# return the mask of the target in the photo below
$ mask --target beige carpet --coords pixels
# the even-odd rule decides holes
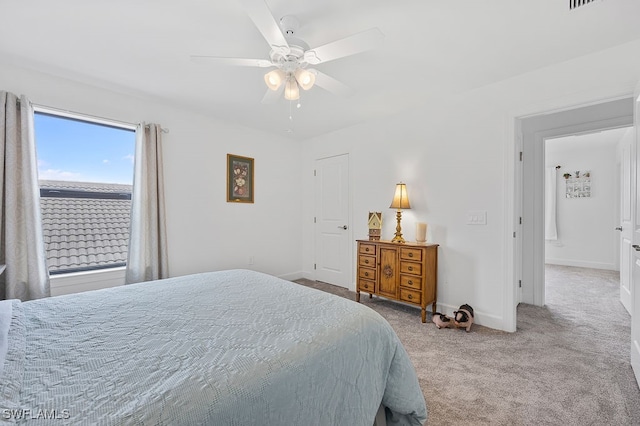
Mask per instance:
[[[418,309],[378,298],[361,297],[362,302],[377,311],[389,321],[405,346],[415,366],[429,411],[428,425],[640,425],[640,392],[629,363],[630,343],[630,317],[619,302],[619,286],[617,272],[555,266],[547,266],[547,305],[543,308],[521,304],[518,308],[517,333],[502,332],[475,325],[470,333],[456,329],[437,329],[433,323],[421,324]],[[355,300],[355,293],[325,283],[298,280],[303,284]]]

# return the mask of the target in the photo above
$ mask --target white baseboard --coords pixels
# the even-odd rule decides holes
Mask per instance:
[[[549,258],[545,259],[545,264],[550,264],[563,266],[567,266],[587,268],[607,270],[618,271],[620,266],[610,263],[596,262],[588,261],[584,261],[568,259],[554,259]]]

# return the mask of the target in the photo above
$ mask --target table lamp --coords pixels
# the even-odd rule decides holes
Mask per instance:
[[[401,221],[402,209],[411,209],[410,205],[407,192],[406,184],[401,182],[396,185],[394,197],[390,207],[397,209],[396,217],[397,221],[396,232],[392,242],[405,243],[401,230]]]

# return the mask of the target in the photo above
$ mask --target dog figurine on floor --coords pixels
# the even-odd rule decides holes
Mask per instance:
[[[468,304],[464,304],[456,311],[454,311],[454,324],[456,328],[465,328],[467,332],[469,332],[474,321],[474,311],[472,307]]]
[[[453,322],[451,318],[445,315],[438,312],[435,312],[432,316],[432,322],[436,325],[438,329],[445,328],[453,326]]]

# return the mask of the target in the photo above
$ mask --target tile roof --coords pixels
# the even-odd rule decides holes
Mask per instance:
[[[74,190],[78,191],[99,192],[116,193],[120,192],[131,193],[132,186],[124,184],[111,184],[107,183],[85,182],[59,181],[55,180],[39,180],[40,188],[55,189]]]
[[[131,193],[131,185],[53,181],[40,181],[42,197],[40,197],[46,254],[50,273],[55,273],[94,269],[124,265],[126,261],[129,235],[131,200],[127,199],[104,198],[106,194],[121,193]],[[64,190],[64,196],[47,196],[43,190]],[[81,198],[76,198],[73,193],[81,193]]]

